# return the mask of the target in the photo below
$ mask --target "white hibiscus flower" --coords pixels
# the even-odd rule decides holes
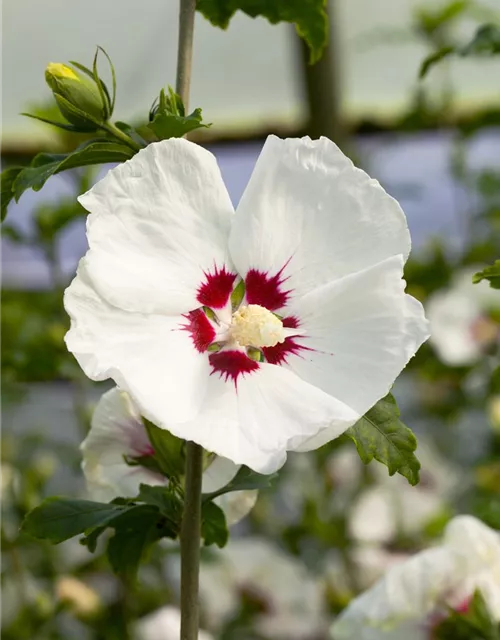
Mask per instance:
[[[251,600],[258,612],[253,623],[259,635],[270,640],[304,640],[323,636],[327,627],[324,605],[324,584],[310,574],[300,560],[287,554],[263,538],[249,538],[231,539],[225,548],[214,553],[214,557],[208,562],[202,563],[200,575],[200,603],[210,628],[219,629],[238,613],[242,597]]]
[[[474,269],[467,269],[459,273],[449,289],[435,292],[429,299],[426,305],[426,310],[431,326],[431,342],[443,362],[452,366],[472,365],[493,345],[500,342],[500,323],[491,316],[492,310],[500,311],[500,291],[491,288],[486,280],[473,285],[471,276],[482,268],[478,266]]]
[[[170,606],[165,606],[139,619],[134,626],[133,635],[133,640],[179,640],[180,636],[181,617],[180,612],[176,607]],[[211,635],[205,631],[201,630],[198,635],[198,640],[213,640]]]
[[[446,530],[443,542],[440,546],[426,550],[389,569],[384,577],[370,589],[352,601],[332,625],[332,636],[334,640],[397,640],[431,640],[434,627],[446,617],[447,606],[459,611],[466,609],[475,591],[480,590],[493,620],[500,621],[500,535],[472,516],[458,516],[451,521]]]
[[[161,474],[145,466],[128,464],[125,459],[132,461],[154,455],[154,451],[149,441],[145,427],[140,414],[127,393],[114,388],[102,396],[93,415],[91,428],[81,447],[83,458],[82,468],[86,479],[88,491],[94,500],[109,501],[119,496],[132,498],[138,494],[140,484],[156,485],[167,484],[168,480]],[[234,524],[246,515],[255,505],[258,492],[253,490],[230,492],[215,499],[225,512],[228,525]],[[215,491],[228,484],[240,468],[228,459],[216,457],[204,472],[202,490],[207,493]]]
[[[288,450],[312,450],[339,435],[387,393],[398,374],[429,334],[421,305],[404,293],[403,266],[411,245],[405,218],[399,204],[325,138],[313,142],[310,138],[281,140],[271,135],[264,146],[248,186],[235,213],[215,159],[207,150],[180,138],[154,143],[114,170],[78,200],[91,212],[86,226],[90,248],[65,296],[65,305],[73,323],[65,341],[88,376],[95,380],[112,379],[131,396],[143,416],[179,437],[199,443],[204,448],[265,474],[282,467]]]

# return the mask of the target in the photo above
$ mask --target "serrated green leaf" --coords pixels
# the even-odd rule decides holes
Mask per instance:
[[[229,535],[225,515],[223,511],[219,506],[212,502],[204,502],[202,505],[202,519],[201,534],[205,545],[208,546],[212,544],[216,544],[220,548],[224,547],[227,543]]]
[[[388,394],[371,409],[353,426],[346,431],[346,436],[352,439],[364,464],[368,464],[374,458],[388,467],[389,476],[397,472],[407,478],[411,485],[416,485],[419,480],[420,463],[414,453],[417,446],[417,441],[412,431],[401,422],[399,409],[392,394]]]
[[[27,514],[21,527],[24,532],[36,538],[46,539],[55,544],[59,543],[96,527],[100,527],[108,524],[131,507],[127,506],[108,504],[84,500],[55,497],[46,499],[37,507]]]
[[[273,24],[286,22],[294,24],[298,33],[308,44],[311,54],[310,60],[312,64],[320,58],[328,40],[328,18],[326,10],[326,0],[275,0],[271,2],[267,0],[197,0],[197,10],[214,25],[223,29],[227,28],[234,14],[239,10],[253,18],[261,15]]]
[[[0,219],[3,221],[6,217],[8,205],[14,197],[13,186],[18,176],[24,169],[23,167],[12,167],[5,170],[1,173],[0,186],[0,200],[1,214]]]
[[[488,280],[491,287],[496,289],[500,289],[500,260],[496,260],[494,264],[473,275],[473,283],[476,284],[484,280]]]
[[[35,191],[39,191],[51,176],[66,170],[84,166],[115,162],[123,162],[131,158],[135,152],[125,145],[105,140],[93,140],[85,143],[69,154],[54,154],[42,153],[37,155],[30,166],[19,172],[13,184],[13,190],[17,202],[25,190],[31,188]]]
[[[157,462],[162,472],[169,478],[179,478],[184,474],[185,466],[185,441],[175,436],[168,431],[158,427],[143,417],[143,421],[148,435],[149,440],[154,450],[154,458]]]
[[[204,124],[202,121],[202,113],[201,109],[195,109],[190,115],[186,116],[176,115],[158,112],[147,126],[160,140],[174,138],[179,138],[196,129],[210,127],[210,124]]]
[[[214,492],[203,494],[203,501],[206,502],[213,500],[215,498],[230,492],[246,490],[261,490],[270,487],[277,478],[279,474],[262,475],[243,465],[240,468],[232,480],[228,484]]]

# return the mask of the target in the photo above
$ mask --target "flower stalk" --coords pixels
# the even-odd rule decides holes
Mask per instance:
[[[201,446],[188,440],[186,447],[186,466],[184,511],[180,536],[181,558],[181,640],[197,640],[198,636],[199,614],[199,604],[198,600],[201,526],[201,496],[203,465],[203,450]]]
[[[199,578],[201,527],[201,503],[203,464],[203,450],[201,446],[188,440],[186,447],[185,497],[183,517],[180,536],[181,560],[181,640],[197,640],[199,624]],[[181,98],[187,111],[188,107],[192,64],[193,43],[196,0],[180,0],[178,57],[177,62],[176,91]]]

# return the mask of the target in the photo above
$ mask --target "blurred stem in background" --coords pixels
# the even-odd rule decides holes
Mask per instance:
[[[336,11],[336,0],[329,0],[326,7],[329,19],[329,39],[322,56],[318,62],[312,65],[309,63],[310,51],[304,40],[296,35],[297,45],[299,49],[301,74],[308,107],[308,120],[305,132],[313,138],[325,136],[332,140],[345,151],[346,136],[341,117],[341,85],[340,62],[340,47]]]

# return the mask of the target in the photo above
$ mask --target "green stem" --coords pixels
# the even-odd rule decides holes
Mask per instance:
[[[180,537],[181,561],[181,627],[180,640],[197,640],[199,625],[199,574],[201,531],[201,501],[203,466],[203,448],[196,443],[188,441],[186,445],[186,462],[184,508]],[[180,0],[178,55],[177,62],[176,91],[181,98],[187,112],[191,77],[196,0]]]
[[[196,443],[188,441],[186,445],[186,467],[184,509],[180,537],[181,559],[181,640],[197,640],[199,624],[199,604],[198,600],[201,528],[201,501],[203,466],[203,448]]]
[[[109,134],[123,142],[128,146],[135,151],[139,151],[142,147],[131,138],[112,123],[108,122],[101,125],[101,128],[109,133]]]
[[[188,110],[189,94],[191,77],[194,27],[196,4],[196,0],[180,0],[179,29],[178,54],[177,63],[176,91],[183,101],[186,111]]]

